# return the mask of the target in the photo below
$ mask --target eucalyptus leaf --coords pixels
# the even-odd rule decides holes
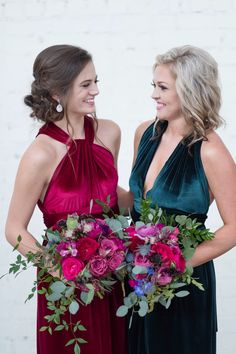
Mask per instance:
[[[182,287],[186,285],[186,284],[182,282],[183,283],[180,282],[178,283],[174,283],[170,284],[170,288],[174,289]]]
[[[135,266],[132,270],[133,273],[136,274],[146,274],[148,271],[147,267],[141,266],[137,266],[139,265]]]
[[[60,238],[60,237],[56,232],[49,229],[48,231],[47,229],[47,238],[50,244],[59,243],[61,239]]]
[[[162,296],[160,296],[159,301],[159,302],[162,306],[166,307],[166,301],[164,297]]]
[[[124,317],[128,312],[128,307],[127,307],[124,305],[121,306],[117,309],[116,314],[118,317]]]
[[[168,298],[167,303],[166,301],[166,306],[165,306],[167,310],[170,306],[171,304],[171,298]]]
[[[141,227],[145,225],[145,223],[141,221],[137,221],[135,224],[135,228],[136,230]]]
[[[84,304],[87,304],[88,294],[88,292],[86,292],[82,291],[80,295],[80,298]]]
[[[129,223],[127,219],[127,218],[122,215],[119,215],[118,218],[119,221],[121,222],[122,228],[126,228],[129,227]]]
[[[148,305],[147,301],[140,301],[139,304],[141,310],[142,308],[142,310],[147,312],[148,310]]]
[[[47,293],[46,295],[46,299],[49,301],[56,301],[60,300],[63,295],[60,293],[53,293],[49,295]]]
[[[140,317],[144,317],[147,313],[147,310],[143,308],[140,308],[138,311],[138,313]]]
[[[116,219],[107,219],[105,220],[108,225],[111,229],[112,231],[117,232],[122,230],[122,225],[120,221]]]
[[[183,291],[180,291],[176,293],[175,292],[175,296],[180,297],[184,297],[188,295],[189,295],[189,291],[185,290],[181,290]]]
[[[66,285],[61,281],[57,281],[53,283],[52,284],[50,287],[51,290],[56,293],[61,293],[66,289]]]
[[[137,300],[137,294],[136,296],[135,292],[131,292],[128,296],[130,300],[133,305],[136,304]]]
[[[127,308],[131,308],[133,305],[132,301],[131,301],[130,297],[125,297],[124,300],[124,304]]]
[[[94,297],[94,293],[95,295],[94,290],[95,289],[91,289],[88,293],[87,302],[86,300],[86,305],[91,303]]]
[[[75,288],[72,286],[70,286],[70,288],[69,286],[65,292],[65,295],[68,299],[74,292]]]
[[[75,314],[77,313],[79,309],[79,305],[77,301],[74,300],[74,302],[73,300],[69,306],[69,312],[74,315]]]

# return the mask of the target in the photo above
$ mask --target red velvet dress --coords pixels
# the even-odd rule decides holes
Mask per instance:
[[[62,159],[55,171],[49,184],[43,203],[39,201],[38,205],[43,214],[45,225],[49,227],[59,220],[74,212],[80,213],[89,213],[90,209],[90,201],[97,198],[105,202],[108,195],[111,196],[110,206],[117,209],[117,197],[116,190],[118,177],[112,154],[105,148],[93,143],[94,139],[94,132],[91,118],[85,117],[84,125],[85,133],[85,139],[77,139],[72,141],[66,132],[65,132],[53,123],[46,124],[40,129],[39,134],[44,134],[62,143],[67,145],[68,151]],[[88,344],[81,344],[81,354],[126,354],[125,331],[125,319],[116,317],[116,310],[122,303],[122,293],[119,283],[116,287],[112,292],[107,294],[104,299],[95,298],[93,302],[87,306],[80,306],[75,323],[78,319],[87,328],[87,332],[78,332],[81,337],[87,340]],[[54,332],[52,336],[46,332],[39,332],[41,326],[47,325],[46,321],[44,317],[48,312],[44,295],[38,295],[37,328],[37,354],[73,354],[73,345],[65,348],[66,342],[73,337],[67,332]],[[102,210],[100,206],[93,202],[92,214],[101,214]]]

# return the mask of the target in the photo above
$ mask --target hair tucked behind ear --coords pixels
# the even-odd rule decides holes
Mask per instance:
[[[31,107],[32,111],[30,116],[35,118],[44,122],[57,121],[62,119],[66,110],[66,97],[75,79],[84,68],[88,62],[92,60],[92,56],[84,49],[70,45],[56,45],[44,49],[36,58],[33,68],[33,75],[35,79],[31,86],[31,94],[24,97],[24,101],[27,106]],[[59,96],[65,112],[58,113],[56,109],[58,102],[52,97],[56,95]]]
[[[199,140],[206,139],[206,135],[210,130],[218,128],[224,120],[220,117],[219,112],[221,105],[221,93],[218,81],[218,66],[214,58],[204,50],[190,45],[185,46],[177,47],[170,50],[164,54],[157,56],[154,66],[154,70],[159,65],[167,64],[175,77],[176,77],[176,89],[181,102],[183,114],[188,124],[192,127],[190,145]]]

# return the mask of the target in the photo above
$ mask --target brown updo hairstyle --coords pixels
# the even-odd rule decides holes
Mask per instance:
[[[34,81],[32,82],[30,95],[25,96],[24,103],[32,109],[30,116],[46,123],[49,122],[53,122],[61,120],[66,112],[66,97],[75,79],[93,57],[85,50],[79,47],[68,45],[55,45],[47,48],[40,52],[36,58],[33,67],[33,71]],[[53,97],[55,94],[59,97],[64,110],[60,113],[55,110],[58,103]]]

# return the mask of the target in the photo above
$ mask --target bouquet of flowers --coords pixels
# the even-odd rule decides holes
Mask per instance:
[[[40,330],[49,332],[65,330],[72,332],[72,339],[68,341],[65,345],[74,345],[74,354],[80,353],[80,344],[87,343],[84,339],[77,335],[76,331],[85,331],[86,329],[80,321],[67,323],[63,315],[69,312],[71,315],[75,315],[79,310],[80,304],[85,305],[90,304],[95,296],[102,298],[107,291],[111,291],[113,286],[117,282],[117,277],[123,277],[124,263],[126,251],[126,243],[122,229],[128,226],[128,222],[126,218],[120,215],[115,217],[107,217],[104,219],[94,218],[93,216],[72,214],[68,216],[66,220],[60,220],[54,227],[47,230],[44,239],[44,245],[37,244],[40,251],[36,253],[30,252],[26,255],[26,259],[18,254],[16,262],[11,264],[9,272],[18,275],[22,270],[26,270],[29,264],[37,265],[39,269],[38,275],[31,292],[26,300],[31,299],[36,291],[47,298],[47,306],[51,313],[45,317],[46,323]],[[17,246],[13,249],[17,249],[22,238],[19,235]]]
[[[193,270],[191,266],[187,265],[187,260],[191,258],[198,244],[203,241],[213,239],[213,234],[208,229],[201,228],[202,224],[193,219],[184,215],[174,215],[168,216],[159,208],[151,209],[151,201],[144,199],[141,203],[141,216],[139,221],[124,230],[129,239],[128,250],[126,257],[126,268],[128,283],[132,291],[124,299],[124,303],[117,311],[117,316],[121,317],[126,315],[130,309],[137,312],[141,317],[154,310],[155,303],[159,303],[167,308],[169,307],[173,298],[187,296],[189,292],[186,285],[192,284],[196,286],[201,290],[204,290],[203,285],[192,276]]]

